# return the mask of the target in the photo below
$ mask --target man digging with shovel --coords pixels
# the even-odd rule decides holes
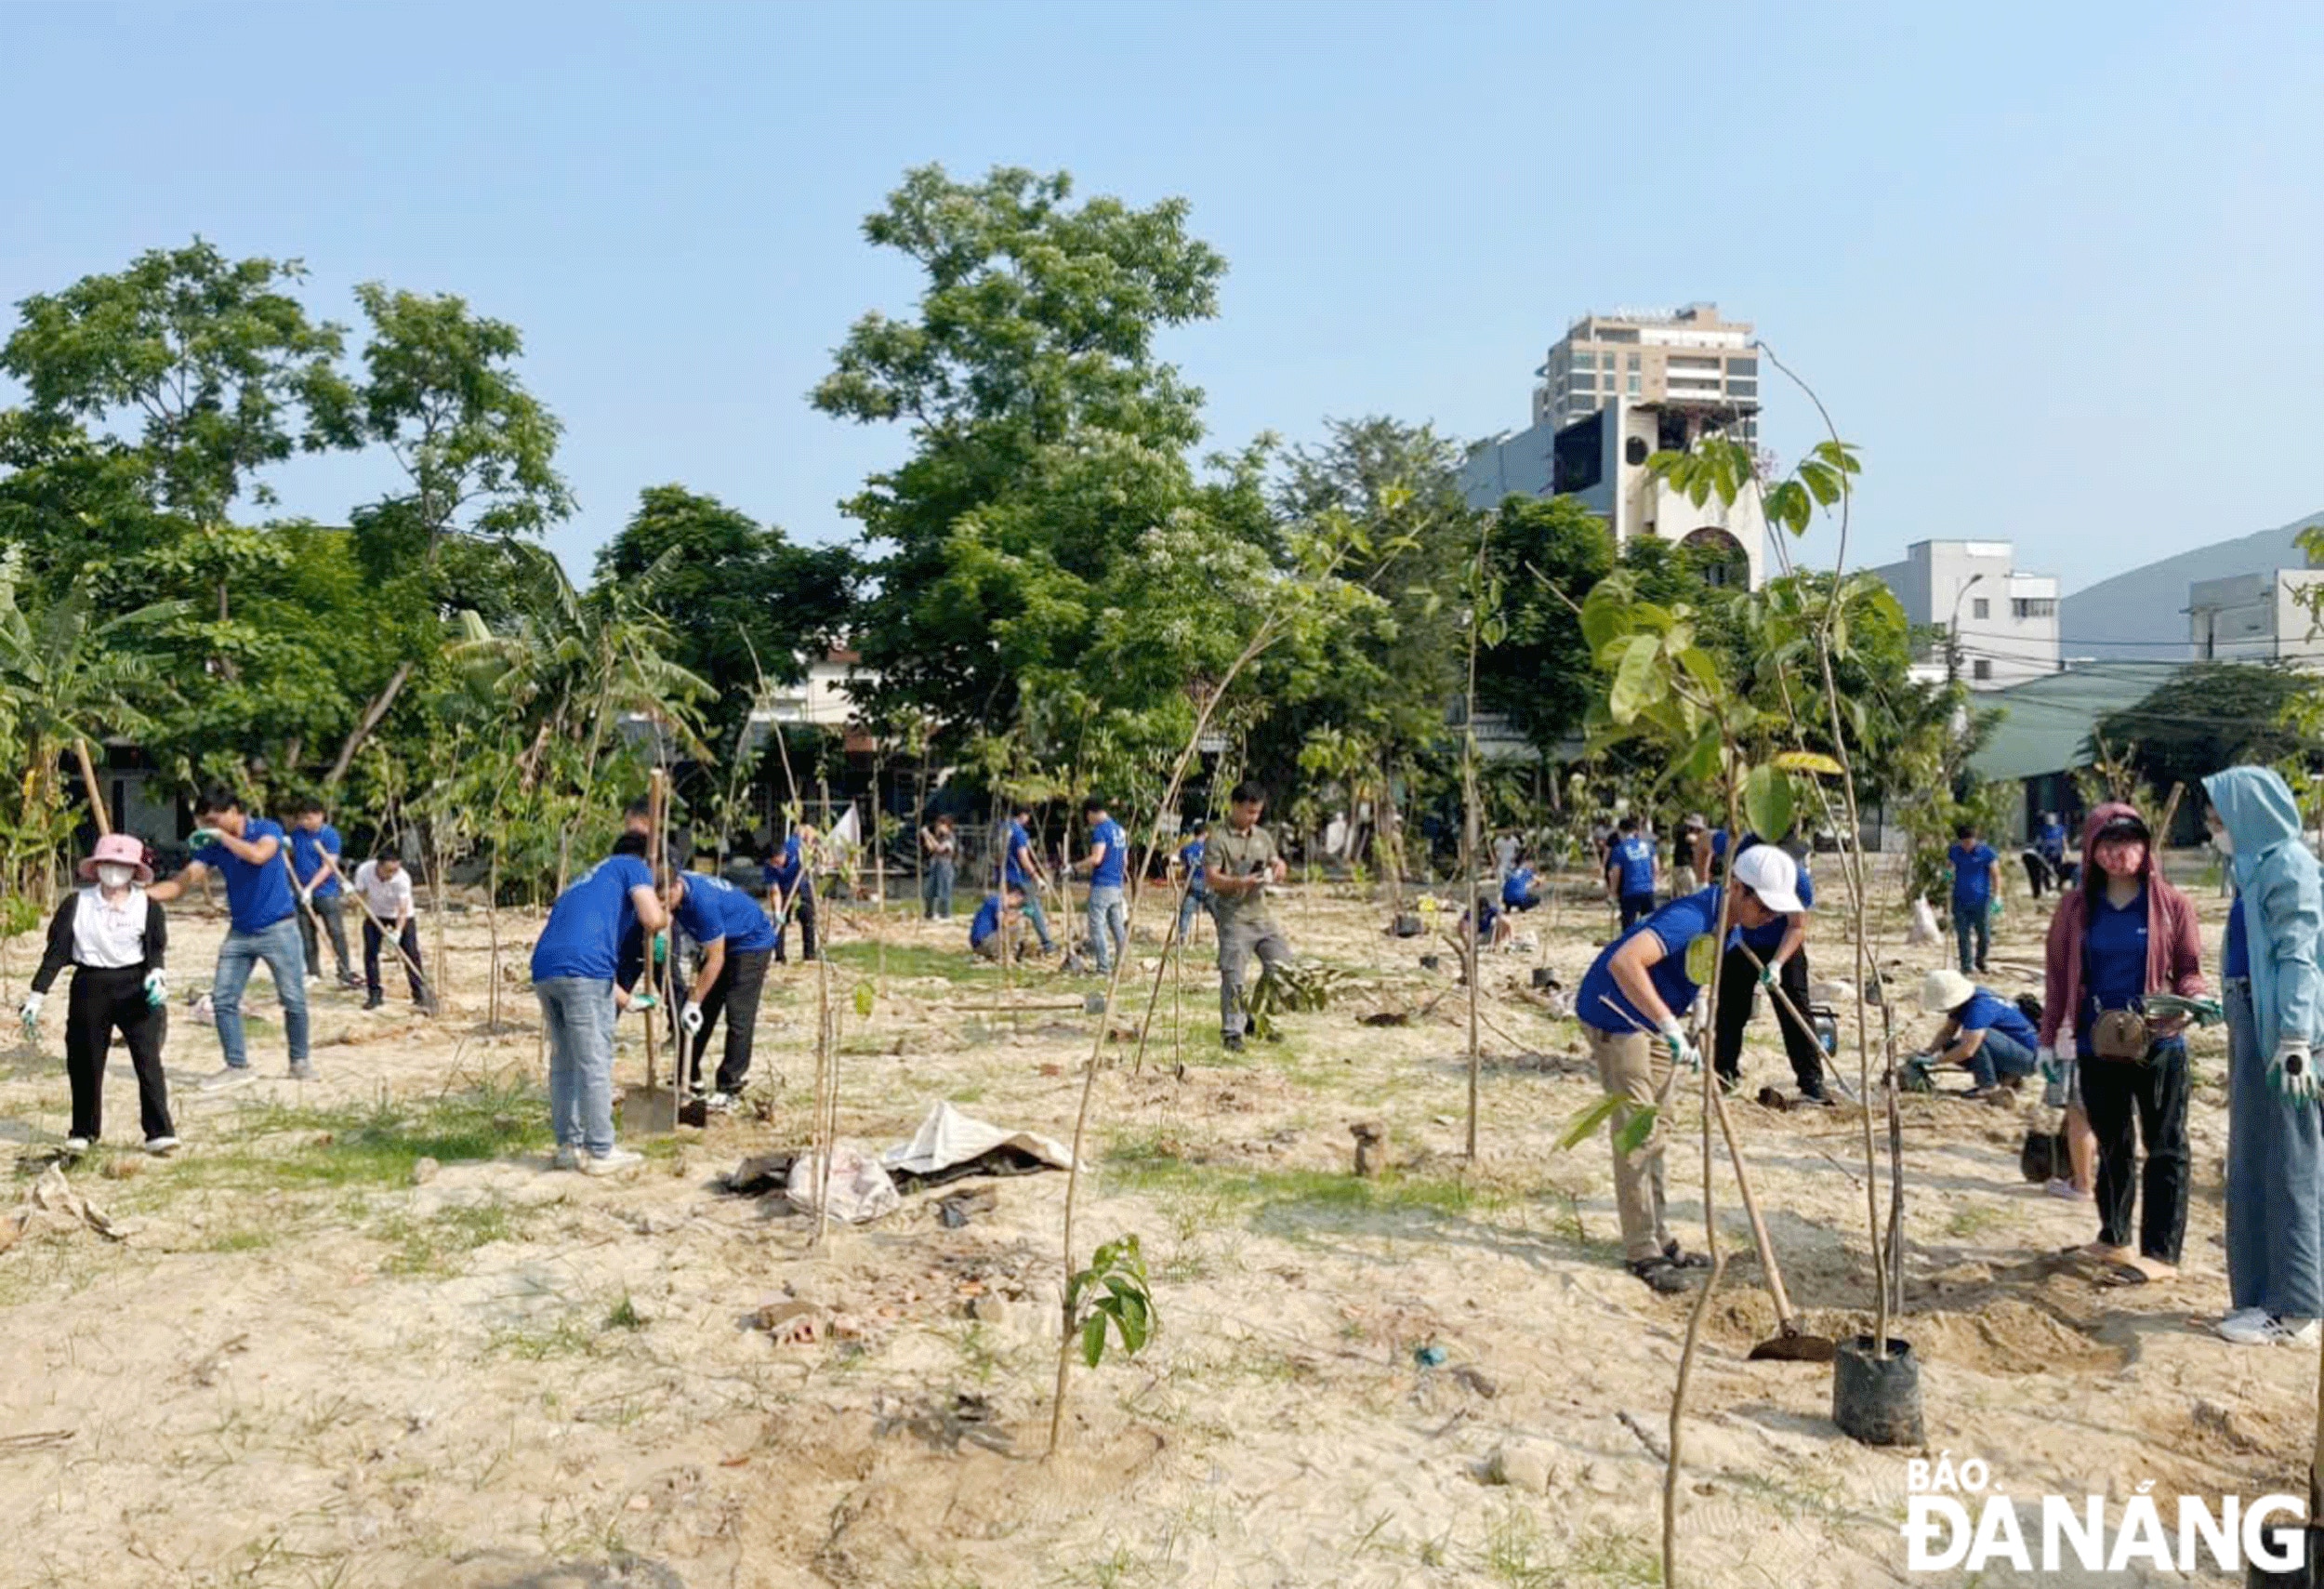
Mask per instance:
[[[1708,1259],[1684,1251],[1667,1225],[1662,1120],[1658,1118],[1679,1067],[1699,1070],[1701,1060],[1683,1024],[1700,989],[1687,950],[1706,936],[1716,949],[1723,888],[1714,885],[1671,901],[1603,949],[1579,986],[1578,1017],[1585,1027],[1605,1092],[1624,1102],[1611,1113],[1616,1197],[1629,1271],[1659,1293],[1676,1293],[1694,1283],[1690,1271],[1708,1267]],[[1723,890],[1730,897],[1731,926],[1748,931],[1804,910],[1797,893],[1797,864],[1780,849],[1763,844],[1735,856]],[[1624,1131],[1640,1106],[1658,1111],[1644,1141],[1626,1153],[1619,1145]]]

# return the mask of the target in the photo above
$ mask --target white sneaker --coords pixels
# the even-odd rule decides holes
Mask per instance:
[[[206,1092],[222,1091],[248,1084],[254,1078],[251,1068],[247,1065],[237,1066],[227,1066],[199,1082],[199,1090]]]
[[[2238,1339],[2234,1331],[2248,1331],[2265,1322],[2268,1317],[2265,1309],[2252,1306],[2231,1310],[2214,1324],[2214,1331],[2225,1338],[2232,1340]]]
[[[181,1144],[176,1136],[163,1136],[150,1139],[145,1144],[145,1150],[151,1155],[157,1157],[167,1157],[175,1153]]]
[[[63,1145],[66,1152],[75,1154],[86,1152],[91,1145],[91,1140],[86,1137],[73,1136],[66,1139]]]
[[[616,1145],[605,1154],[588,1156],[582,1163],[583,1172],[592,1176],[601,1176],[620,1173],[633,1169],[644,1163],[643,1155]]]
[[[734,1101],[731,1095],[723,1092],[713,1092],[704,1100],[706,1110],[715,1113],[723,1113],[733,1110]]]
[[[550,1169],[554,1171],[573,1171],[580,1168],[580,1151],[576,1146],[568,1144],[557,1145],[550,1161]]]
[[[2258,1309],[2246,1309],[2223,1319],[2215,1329],[2222,1339],[2239,1345],[2313,1344],[2319,1337],[2319,1322],[2314,1318],[2299,1320],[2278,1318]]]

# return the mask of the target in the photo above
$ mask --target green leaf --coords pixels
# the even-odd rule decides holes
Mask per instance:
[[[1556,1140],[1555,1146],[1559,1151],[1569,1151],[1593,1136],[1607,1121],[1625,1100],[1613,1094],[1601,1098],[1573,1118]]]
[[[1100,1364],[1104,1351],[1106,1329],[1106,1318],[1103,1312],[1093,1312],[1082,1324],[1082,1354],[1086,1366],[1093,1370]]]
[[[1652,634],[1634,635],[1622,651],[1608,698],[1609,709],[1617,722],[1629,722],[1662,694],[1662,682],[1657,669],[1660,646],[1659,637]]]
[[[852,991],[853,1006],[859,1019],[868,1020],[873,1013],[876,1000],[876,989],[872,982],[867,979],[857,982]]]
[[[1644,1146],[1655,1129],[1659,1110],[1652,1105],[1636,1106],[1637,1111],[1613,1137],[1613,1146],[1618,1153],[1627,1155],[1637,1151]]]
[[[1742,804],[1753,829],[1764,842],[1778,843],[1789,831],[1793,818],[1793,794],[1787,775],[1775,765],[1754,766],[1746,776]]]
[[[1774,760],[1774,765],[1787,772],[1832,776],[1843,776],[1844,768],[1833,758],[1821,752],[1795,750],[1778,754]]]
[[[1603,654],[1607,647],[1629,631],[1631,627],[1627,613],[1627,598],[1609,581],[1601,581],[1583,600],[1580,623],[1585,642],[1594,655]]]

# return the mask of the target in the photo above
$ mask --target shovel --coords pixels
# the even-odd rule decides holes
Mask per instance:
[[[1715,1084],[1710,1089],[1714,1109],[1735,1169],[1741,1198],[1750,1225],[1760,1262],[1778,1317],[1779,1335],[1755,1344],[1748,1355],[1750,1359],[1800,1362],[1829,1362],[1835,1359],[1836,1344],[1831,1339],[1802,1331],[1787,1293],[1771,1242],[1756,1199],[1747,1164],[1730,1123],[1722,1089]]]

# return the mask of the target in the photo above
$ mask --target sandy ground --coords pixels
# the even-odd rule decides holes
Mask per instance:
[[[179,1008],[169,1053],[185,1154],[150,1165],[138,1151],[126,1055],[115,1053],[108,1142],[69,1172],[115,1229],[45,1214],[0,1261],[0,1583],[100,1585],[997,1584],[1643,1584],[1657,1582],[1663,1437],[1688,1304],[1652,1296],[1620,1270],[1604,1138],[1559,1153],[1557,1133],[1595,1095],[1574,1026],[1517,995],[1539,953],[1487,956],[1480,1158],[1463,1162],[1465,995],[1406,1027],[1364,1027],[1361,1013],[1418,1007],[1454,981],[1380,930],[1385,909],[1315,889],[1277,907],[1301,953],[1357,975],[1330,1012],[1288,1017],[1286,1042],[1221,1054],[1208,943],[1164,992],[1142,1071],[1110,1068],[1099,1081],[1082,1243],[1136,1232],[1150,1258],[1162,1331],[1144,1356],[1076,1373],[1063,1454],[1046,1464],[1063,1175],[996,1180],[997,1209],[946,1229],[929,1193],[811,1251],[812,1226],[780,1198],[728,1196],[720,1176],[746,1153],[799,1146],[810,1111],[812,969],[779,972],[758,1045],[764,1112],[650,1140],[647,1170],[623,1181],[549,1172],[531,999],[506,980],[507,1030],[486,1029],[487,944],[481,913],[452,918],[454,1013],[431,1023],[318,989],[317,1082],[285,1080],[279,1024],[254,1027],[260,1084],[206,1098],[190,1085],[218,1062],[214,1036]],[[2201,1036],[2187,1278],[2172,1288],[2106,1289],[2055,1254],[2094,1234],[2093,1216],[2019,1181],[2025,1112],[1925,1096],[1908,1099],[1908,1335],[1925,1360],[1929,1450],[1984,1457],[2014,1492],[2253,1494],[2298,1488],[2313,1401],[2313,1353],[2225,1347],[2201,1328],[2221,1311],[2222,1041]],[[1682,1551],[1693,1584],[1846,1585],[1902,1582],[1906,1452],[1857,1447],[1830,1423],[1830,1370],[1744,1360],[1773,1320],[1725,1164],[1715,1187],[1722,1241],[1738,1256],[1708,1322],[1686,1435]],[[964,927],[830,913],[840,920],[837,997],[876,982],[873,1014],[844,1023],[842,1132],[876,1146],[901,1140],[939,1098],[997,1122],[1069,1136],[1095,1022],[1074,1012],[966,1013],[1000,994],[996,972],[968,968]],[[1855,1333],[1869,1301],[1859,1115],[1737,1110],[1793,1292],[1816,1330]],[[66,1123],[59,998],[40,1038],[0,1067],[0,1126],[29,1197]],[[1671,1161],[1676,1222],[1700,1240],[1699,1111],[1685,1102]],[[1603,910],[1566,907],[1545,955],[1570,987],[1607,928]],[[1995,949],[2000,987],[2035,982],[2037,916],[2020,896]],[[181,993],[205,983],[221,923],[180,913],[172,947]],[[753,1317],[787,1299],[821,1304],[816,1339],[779,1343]],[[1349,1174],[1353,1121],[1384,1126],[1391,1172],[1367,1183]],[[1751,1086],[1789,1079],[1763,1018],[1750,1059]],[[1147,913],[1128,1012],[1146,1005],[1160,906]],[[1037,971],[1014,998],[1074,997],[1093,984]],[[1836,921],[1812,947],[1819,978],[1846,970]],[[642,1079],[641,1021],[630,1020],[622,1075]],[[11,1008],[33,949],[9,946]],[[532,923],[503,919],[518,966]],[[2213,949],[2222,907],[2201,896]]]

